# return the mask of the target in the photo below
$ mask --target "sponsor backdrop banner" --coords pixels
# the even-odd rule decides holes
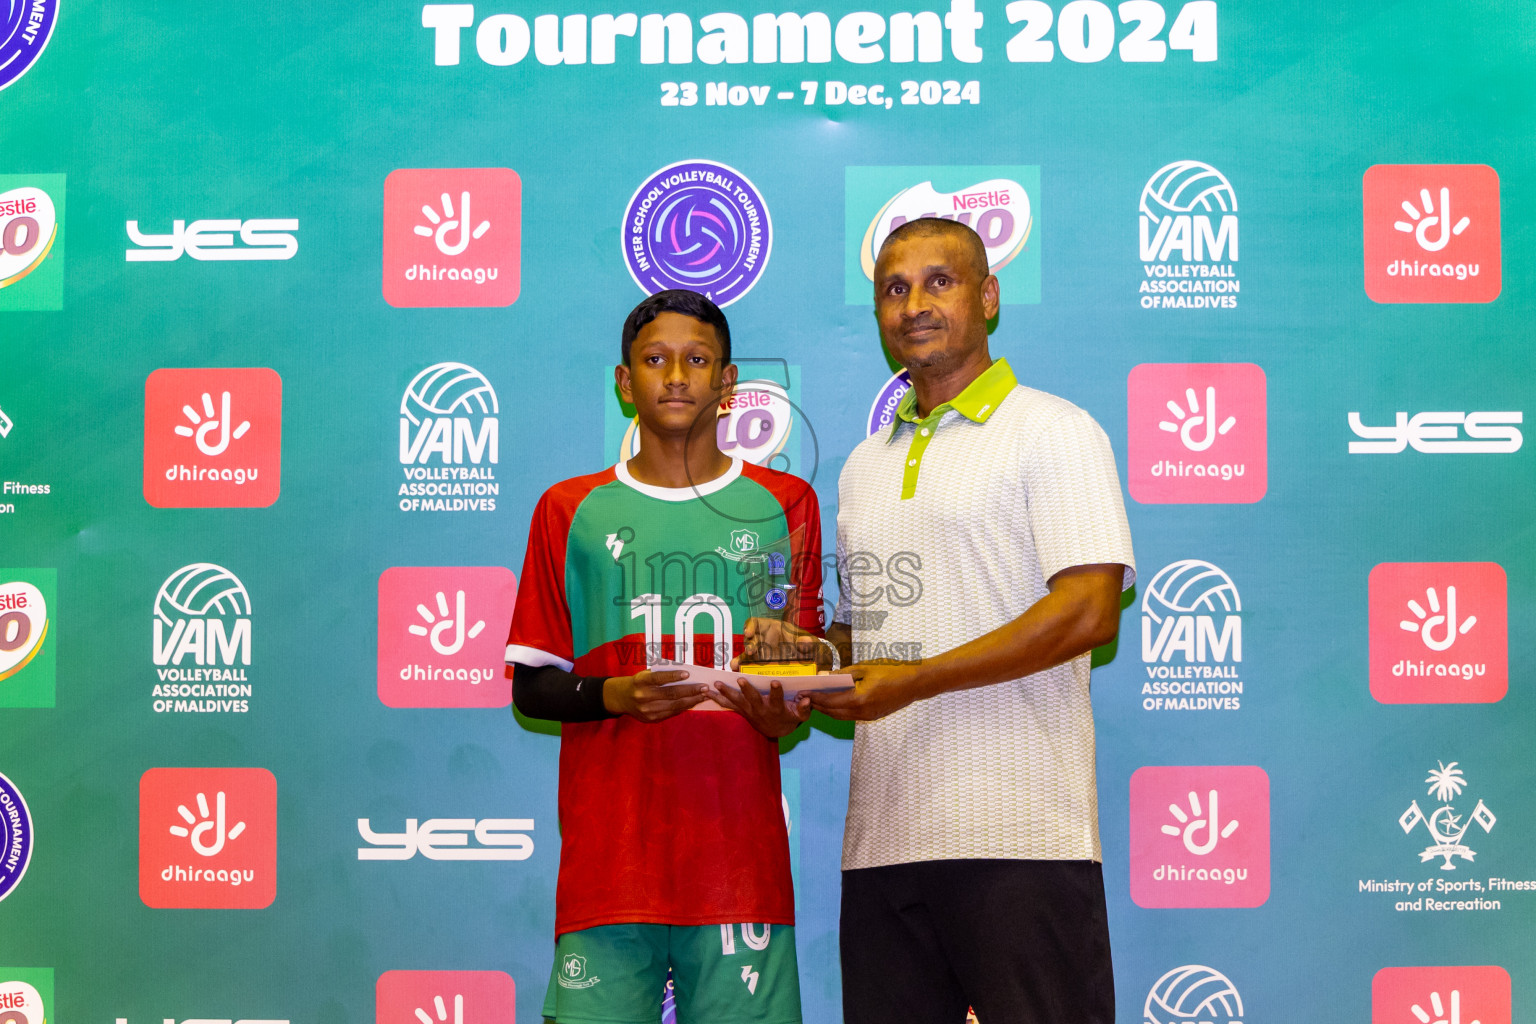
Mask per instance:
[[[726,450],[814,480],[830,553],[843,460],[905,390],[874,332],[870,271],[881,238],[925,213],[976,227],[1003,289],[992,345],[1026,383],[1079,403],[1105,427],[1119,457],[1140,567],[1116,643],[1094,656],[1099,794],[1120,1016],[1124,1022],[1328,1020],[1506,1022],[1536,1015],[1536,802],[1532,802],[1536,565],[1529,524],[1536,483],[1523,415],[1533,398],[1533,8],[1513,4],[1417,2],[1284,6],[1247,0],[944,0],[917,6],[472,4],[234,5],[27,0],[0,9],[0,703],[0,1019],[16,1024],[221,1020],[302,1024],[498,1024],[536,1020],[552,957],[558,730],[515,717],[500,660],[534,501],[555,480],[607,466],[639,443],[612,383],[622,317],[648,290],[693,286],[727,305],[745,385],[719,419]],[[851,732],[822,720],[783,743],[806,1020],[840,1020],[836,911]],[[869,552],[914,599],[947,568]]]

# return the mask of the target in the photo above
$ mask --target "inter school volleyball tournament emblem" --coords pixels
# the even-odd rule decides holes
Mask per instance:
[[[623,228],[625,264],[639,287],[650,295],[666,289],[687,289],[702,293],[720,306],[728,306],[752,289],[769,260],[772,241],[771,217],[759,191],[742,173],[726,165],[707,160],[687,160],[664,167],[641,184],[628,204]]]
[[[0,13],[0,90],[6,88],[24,75],[36,62],[49,42],[58,14],[58,0],[31,0],[25,3],[9,3]]]
[[[0,900],[5,899],[20,882],[28,867],[33,845],[33,825],[26,803],[19,789],[4,775],[0,775]]]

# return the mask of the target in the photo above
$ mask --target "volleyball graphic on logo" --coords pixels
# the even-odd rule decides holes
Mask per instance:
[[[1157,573],[1149,584],[1142,603],[1143,613],[1159,624],[1168,614],[1230,613],[1241,612],[1240,597],[1233,581],[1219,568],[1209,562],[1193,559],[1185,559],[1170,564]]]
[[[154,614],[169,625],[185,617],[222,616],[245,616],[250,614],[251,608],[249,596],[241,581],[227,569],[211,563],[193,563],[176,571],[163,583],[155,599]]]
[[[495,391],[485,377],[471,366],[457,362],[444,362],[430,366],[415,376],[407,387],[402,399],[401,414],[417,425],[424,418],[457,415],[498,414],[498,403]]]
[[[1140,211],[1156,223],[1169,215],[1195,213],[1216,214],[1237,212],[1235,192],[1226,177],[1210,165],[1196,161],[1176,161],[1158,170],[1145,185],[1141,196]]]
[[[1187,965],[1170,970],[1155,983],[1146,1000],[1144,1014],[1146,1024],[1182,1024],[1187,1021],[1235,1021],[1241,1019],[1244,1011],[1241,997],[1230,980],[1219,971],[1201,965]]]

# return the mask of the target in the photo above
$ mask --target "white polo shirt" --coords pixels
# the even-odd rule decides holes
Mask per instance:
[[[873,434],[855,448],[840,475],[837,549],[841,594],[834,621],[852,625],[855,659],[936,657],[1010,622],[1048,593],[1047,581],[1058,571],[1081,564],[1124,564],[1123,588],[1135,582],[1134,557],[1116,466],[1106,434],[1088,414],[1063,399],[1020,385],[1001,358],[954,399],[917,421],[914,390],[906,393],[891,431]],[[1022,679],[942,694],[856,727],[843,869],[947,859],[1101,859],[1097,822],[1094,733],[1089,692],[1090,654]]]

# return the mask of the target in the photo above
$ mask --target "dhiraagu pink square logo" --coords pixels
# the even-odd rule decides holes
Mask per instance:
[[[377,672],[379,699],[387,706],[401,708],[499,708],[511,705],[511,687],[505,671],[506,640],[516,599],[516,578],[505,566],[482,567],[392,567],[381,573],[378,586],[378,649]]]
[[[395,970],[381,974],[376,984],[376,1024],[515,1024],[515,985],[511,976],[502,971],[439,971]]]
[[[1269,779],[1263,769],[1255,766],[1151,766],[1137,769],[1130,782],[1130,893],[1135,904],[1147,908],[1255,908],[1266,902],[1270,889]]]
[[[1141,364],[1133,368],[1128,379],[1128,479],[1131,496],[1140,503],[1255,503],[1267,492],[1267,405],[1265,372],[1253,363],[1186,364]]]
[[[1486,703],[1501,700],[1508,690],[1507,576],[1498,563],[1446,563],[1380,563],[1370,571],[1369,585],[1370,690],[1381,703]]]
[[[1512,989],[1510,976],[1502,967],[1493,965],[1390,967],[1379,970],[1372,980],[1372,1024],[1508,1024],[1512,1022]]]

